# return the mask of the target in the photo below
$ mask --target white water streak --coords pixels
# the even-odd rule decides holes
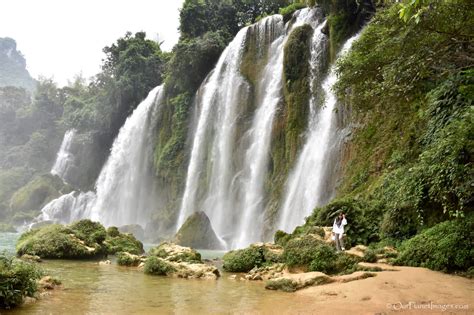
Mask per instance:
[[[295,168],[287,181],[286,192],[283,205],[280,211],[280,219],[278,224],[278,228],[285,231],[290,232],[297,226],[304,223],[304,218],[311,214],[311,213],[316,206],[321,206],[323,201],[328,197],[324,195],[327,190],[324,186],[325,182],[325,178],[326,168],[330,161],[331,157],[330,153],[335,151],[330,147],[337,142],[337,132],[335,124],[335,111],[337,100],[332,88],[337,81],[337,77],[334,67],[332,67],[328,76],[322,85],[325,96],[325,101],[322,107],[318,111],[315,107],[317,102],[312,101],[312,112],[314,116],[311,120],[309,134],[306,142],[300,154]],[[348,40],[344,45],[340,53],[340,56],[345,54],[350,48],[353,42],[357,39],[357,35]]]

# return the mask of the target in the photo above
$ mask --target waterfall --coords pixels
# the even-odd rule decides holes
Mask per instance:
[[[145,226],[158,202],[152,164],[153,139],[155,128],[154,124],[158,109],[163,97],[163,88],[160,86],[153,89],[146,98],[134,111],[131,116],[127,118],[112,146],[111,153],[100,174],[96,183],[96,192],[72,192],[48,203],[43,208],[37,220],[52,220],[64,223],[68,223],[75,220],[87,218],[100,222],[106,225],[114,225],[119,226],[129,224],[138,224]]]
[[[163,88],[160,86],[153,89],[146,98],[135,110],[122,127],[112,146],[111,153],[100,174],[96,183],[97,200],[91,212],[92,220],[98,220],[106,225],[114,225],[119,226],[127,224],[138,224],[145,226],[150,218],[153,208],[156,204],[156,184],[155,184],[152,164],[154,127],[152,123],[156,109],[154,105],[160,103],[163,95]]]
[[[263,227],[263,211],[265,207],[265,191],[264,186],[267,173],[272,125],[278,105],[282,100],[282,87],[284,46],[289,35],[294,28],[303,24],[319,25],[323,16],[318,9],[305,9],[295,13],[295,18],[285,26],[281,15],[269,16],[256,24],[242,29],[221,56],[215,68],[200,90],[196,106],[200,111],[192,148],[185,189],[176,228],[181,226],[189,215],[198,210],[204,211],[209,217],[216,233],[227,242],[227,246],[233,248],[242,247],[261,239]],[[256,53],[263,65],[254,86],[244,78],[241,72],[243,54],[252,42],[252,36],[257,37]],[[250,123],[242,123],[242,119],[246,114],[244,108],[253,102],[256,106]]]
[[[60,177],[64,181],[69,168],[74,162],[74,157],[70,150],[71,150],[71,146],[76,133],[75,129],[71,129],[66,132],[59,150],[53,167],[50,172],[52,175],[56,175]]]
[[[334,65],[330,70],[329,74],[322,84],[322,88],[325,96],[324,104],[318,108],[314,92],[312,90],[312,99],[310,103],[311,109],[311,118],[306,142],[302,150],[299,155],[295,168],[290,175],[286,185],[286,192],[280,212],[280,216],[278,228],[285,231],[290,232],[297,226],[304,223],[304,218],[310,215],[315,207],[321,206],[331,198],[331,189],[325,186],[327,169],[334,157],[331,153],[338,152],[333,148],[341,142],[337,140],[338,132],[335,122],[335,109],[337,104],[337,100],[332,89],[337,80]],[[339,54],[339,57],[344,55],[350,48],[353,42],[357,39],[357,35],[347,40]],[[317,50],[313,50],[312,53],[317,53]],[[313,83],[310,88],[315,88]]]

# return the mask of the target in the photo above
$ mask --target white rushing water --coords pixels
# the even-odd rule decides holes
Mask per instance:
[[[336,117],[335,112],[337,101],[332,88],[337,81],[337,77],[334,67],[332,67],[327,78],[322,85],[325,97],[324,104],[319,108],[313,92],[313,99],[310,104],[312,116],[310,120],[309,131],[306,142],[298,157],[296,165],[287,182],[285,195],[280,213],[278,228],[285,231],[290,232],[297,226],[303,224],[306,216],[310,215],[315,207],[323,205],[330,197],[327,192],[329,190],[325,186],[327,170],[326,170],[332,159],[331,152],[338,152],[332,147],[340,142],[337,140],[338,134],[335,124]],[[343,46],[338,56],[344,55],[350,48],[353,42],[357,39],[358,34],[348,40]],[[318,52],[313,50],[312,54]]]
[[[227,248],[236,248],[243,247],[262,238],[263,224],[263,215],[266,199],[264,186],[267,174],[272,126],[278,105],[282,100],[282,87],[284,46],[289,35],[295,27],[307,23],[313,26],[321,23],[322,15],[318,9],[304,9],[295,14],[296,20],[285,26],[280,14],[265,18],[258,23],[241,30],[222,55],[214,71],[201,88],[197,104],[200,111],[192,148],[185,189],[177,225],[177,229],[181,226],[189,215],[198,210],[205,211],[209,218],[216,233],[227,242]],[[256,37],[257,53],[264,61],[263,70],[258,74],[257,83],[253,88],[253,99],[249,100],[250,87],[240,72],[243,52],[248,48],[249,42],[253,42],[251,36]],[[249,101],[255,104],[256,109],[248,126],[239,122],[243,117],[242,109]]]
[[[152,157],[154,125],[155,117],[163,96],[163,88],[160,86],[153,89],[145,99],[126,120],[113,144],[110,155],[101,172],[96,183],[96,192],[72,192],[48,203],[43,208],[37,220],[52,220],[57,222],[66,223],[86,218],[101,222],[107,226],[112,225],[119,226],[129,224],[138,224],[145,226],[150,218],[150,214],[156,205],[156,185],[152,171]]]
[[[59,150],[53,167],[50,172],[52,175],[56,175],[60,177],[64,182],[68,170],[74,162],[74,157],[70,150],[71,150],[71,146],[76,133],[75,129],[71,129],[66,132]]]

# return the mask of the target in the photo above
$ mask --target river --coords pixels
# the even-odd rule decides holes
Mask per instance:
[[[256,313],[260,314],[305,313],[305,308],[313,300],[309,297],[280,292],[265,290],[263,282],[238,281],[229,279],[230,273],[222,273],[222,277],[216,281],[212,280],[179,279],[147,275],[135,268],[122,267],[115,264],[109,265],[99,265],[97,261],[44,260],[40,265],[48,274],[63,281],[62,288],[54,291],[49,295],[32,304],[25,305],[5,313],[9,314],[164,314],[241,314]],[[7,251],[13,253],[18,234],[6,233],[0,233],[0,251]],[[220,254],[215,252],[202,252],[203,258],[210,258]]]

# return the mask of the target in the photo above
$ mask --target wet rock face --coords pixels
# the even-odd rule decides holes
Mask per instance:
[[[204,212],[200,211],[195,213],[188,218],[179,230],[175,236],[175,242],[180,245],[194,248],[205,249],[223,249],[223,245],[222,245],[212,227],[209,219]]]

